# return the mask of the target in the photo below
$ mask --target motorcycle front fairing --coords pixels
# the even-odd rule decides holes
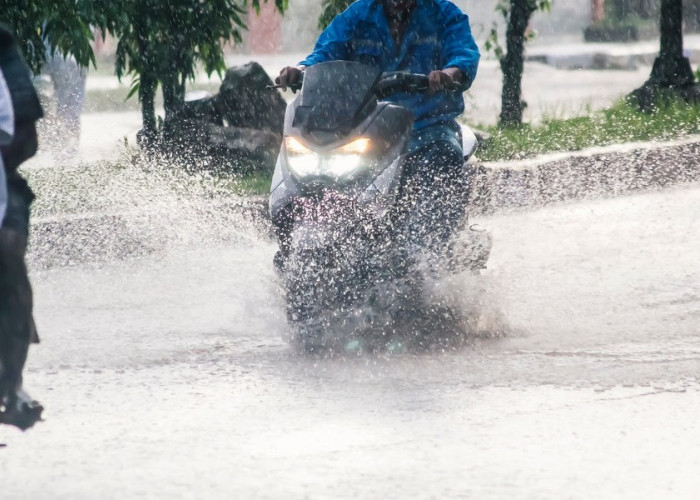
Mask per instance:
[[[274,221],[283,210],[303,199],[318,199],[333,193],[333,200],[345,199],[357,209],[381,217],[393,206],[399,185],[402,163],[413,122],[413,115],[404,108],[385,102],[378,102],[372,93],[372,87],[380,75],[365,74],[373,69],[357,63],[340,61],[320,64],[308,68],[302,93],[288,106],[285,118],[283,144],[278,157],[272,181],[270,197],[270,212]],[[356,91],[360,96],[342,103],[336,101]]]

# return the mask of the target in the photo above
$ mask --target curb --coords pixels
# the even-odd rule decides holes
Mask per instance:
[[[505,162],[473,163],[475,174],[470,202],[469,215],[489,215],[497,213],[536,208],[559,202],[609,197],[700,181],[700,135],[683,140],[669,143],[637,143],[591,149],[583,152],[554,154],[528,160]],[[131,258],[163,250],[173,242],[196,246],[204,242],[233,242],[271,234],[267,213],[267,196],[255,196],[242,199],[226,200],[209,203],[191,203],[174,212],[167,207],[145,213],[141,210],[114,214],[99,213],[57,216],[32,220],[28,260],[32,268],[37,269]],[[208,221],[217,226],[217,231],[212,231]]]
[[[534,51],[534,53],[526,55],[524,59],[528,62],[539,62],[553,67],[557,69],[566,70],[586,69],[587,70],[634,70],[641,66],[651,66],[658,55],[658,51],[647,51],[625,54],[614,54],[603,51],[593,51],[571,54],[541,53]]]
[[[589,42],[573,44],[551,45],[537,45],[527,48],[524,57],[526,61],[543,63],[559,69],[569,70],[582,69],[602,70],[606,69],[625,70],[633,70],[641,66],[651,66],[659,54],[659,41],[658,36],[648,40],[628,43],[620,42]],[[700,36],[686,34],[683,39],[684,45],[684,56],[688,58],[693,65],[700,63]]]
[[[636,143],[592,149],[578,153],[550,155],[531,160],[476,164],[477,173],[475,178],[470,202],[472,214],[481,215],[521,208],[533,208],[564,201],[616,196],[637,191],[653,190],[675,185],[700,181],[700,137],[695,136],[684,140],[668,143]]]

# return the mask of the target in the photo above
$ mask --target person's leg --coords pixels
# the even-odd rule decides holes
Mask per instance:
[[[28,234],[29,207],[33,196],[23,179],[15,177],[8,184],[8,201],[7,212],[0,233],[0,363],[2,367],[0,374],[0,395],[3,397],[20,389],[22,384],[22,371],[26,360],[29,344],[37,339],[32,313],[33,305],[32,291],[25,262]]]
[[[75,155],[78,151],[80,135],[80,118],[83,107],[85,94],[86,76],[85,70],[81,69],[72,59],[64,59],[57,55],[55,64],[56,67],[52,70],[52,76],[55,92],[56,110],[58,133],[62,143],[60,158],[66,160]]]
[[[10,392],[20,389],[22,384],[22,373],[32,335],[32,294],[24,259],[24,249],[26,245],[26,239],[14,230],[3,227],[0,232],[0,360],[2,367],[0,374],[0,392],[4,396]]]
[[[41,419],[43,407],[23,390],[23,380],[22,373],[27,357],[29,345],[32,341],[38,341],[32,314],[33,299],[24,258],[27,242],[27,233],[4,224],[0,231],[0,423],[15,426],[23,430],[32,426]]]
[[[408,239],[408,244],[439,251],[446,245],[452,235],[464,221],[468,199],[470,180],[469,170],[464,167],[461,145],[457,140],[456,133],[454,141],[450,136],[438,136],[436,141],[422,145],[410,153],[405,163],[401,191],[401,208],[398,223],[404,225],[404,233]]]

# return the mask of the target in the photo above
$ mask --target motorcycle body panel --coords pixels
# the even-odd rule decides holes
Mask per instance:
[[[274,220],[283,209],[300,197],[310,195],[327,188],[343,192],[368,205],[376,205],[377,210],[392,205],[401,174],[401,165],[412,129],[413,119],[412,114],[403,108],[385,102],[379,103],[369,116],[359,123],[351,133],[339,139],[331,138],[323,134],[305,134],[303,130],[293,125],[294,115],[300,100],[299,96],[288,107],[285,119],[284,136],[304,137],[318,152],[331,151],[349,142],[347,137],[371,137],[373,141],[384,143],[386,147],[377,159],[377,165],[373,167],[371,173],[353,182],[341,183],[332,178],[317,178],[306,180],[296,179],[290,170],[284,144],[277,159],[272,181],[270,196],[270,215]]]

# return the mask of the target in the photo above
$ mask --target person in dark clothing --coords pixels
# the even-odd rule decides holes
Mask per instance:
[[[464,217],[470,180],[468,171],[464,167],[461,128],[455,119],[464,111],[463,93],[446,90],[458,83],[463,92],[470,87],[476,76],[480,54],[471,32],[468,16],[449,0],[357,0],[333,20],[320,36],[312,53],[297,66],[283,68],[275,81],[281,85],[291,85],[299,82],[306,67],[326,61],[345,60],[358,62],[376,67],[384,71],[401,71],[428,75],[429,92],[425,94],[398,94],[387,99],[410,110],[414,116],[414,129],[409,145],[400,195],[407,215],[411,238],[426,247],[440,252]],[[281,246],[284,250],[284,228],[278,228]]]
[[[0,422],[15,425],[21,428],[29,427],[40,418],[42,407],[22,392],[22,372],[27,356],[29,344],[38,341],[33,315],[33,298],[25,261],[29,230],[29,214],[34,195],[27,183],[18,171],[19,166],[36,153],[38,146],[36,123],[43,115],[39,100],[31,81],[31,75],[20,53],[11,30],[0,24],[0,69],[9,92],[14,118],[14,130],[10,139],[6,138],[0,149],[7,186],[7,204],[5,214],[0,225]]]

